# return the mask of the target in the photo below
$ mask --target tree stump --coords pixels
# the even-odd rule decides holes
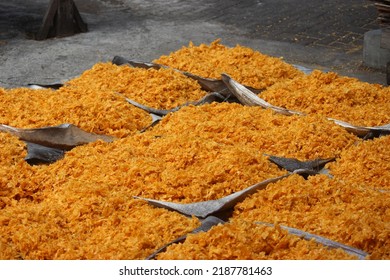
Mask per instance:
[[[83,21],[73,0],[51,0],[47,11],[44,17],[42,26],[36,35],[36,40],[44,40],[48,38],[55,37],[64,37],[73,35],[77,33],[84,32],[88,32],[87,24],[83,22]]]

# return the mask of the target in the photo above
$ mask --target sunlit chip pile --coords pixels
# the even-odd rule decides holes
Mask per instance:
[[[309,114],[319,114],[328,117],[341,120],[361,126],[378,126],[390,123],[390,87],[381,86],[362,82],[354,78],[344,77],[331,72],[327,73],[316,70],[309,75],[302,76],[284,83],[280,83],[268,88],[260,94],[261,97],[272,104],[290,109],[300,111]]]
[[[306,75],[281,59],[265,55],[244,46],[226,47],[217,40],[210,44],[190,45],[152,61],[167,66],[157,70],[100,62],[56,90],[24,88],[0,89],[0,125],[33,129],[70,123],[89,133],[112,136],[113,142],[96,141],[65,151],[64,157],[50,164],[30,165],[25,159],[27,152],[26,143],[6,130],[0,132],[0,259],[111,259],[145,259],[176,239],[187,235],[183,242],[169,245],[156,255],[155,259],[244,259],[358,259],[341,248],[332,248],[289,232],[283,227],[290,227],[349,246],[366,253],[365,259],[390,259],[390,135],[367,139],[361,138],[335,123],[332,118],[363,126],[377,126],[390,124],[390,88],[316,70]],[[206,78],[220,79],[222,73],[226,73],[243,85],[260,90],[259,96],[274,105],[302,112],[302,115],[287,116],[256,106],[246,106],[236,102],[215,102],[194,106],[187,103],[199,100],[209,93],[196,82],[177,69]],[[261,182],[284,175],[283,179],[270,184],[234,204],[225,220],[205,231],[193,233],[202,223],[202,219],[149,204],[141,198],[182,204],[218,200]],[[304,161],[319,159],[333,159],[320,174],[305,176],[290,173],[269,160],[270,155]],[[181,108],[162,117],[160,121],[152,126],[152,115],[129,103],[128,99],[149,107],[160,109]]]
[[[183,47],[175,52],[154,60],[155,63],[165,65],[203,77],[219,79],[222,72],[230,75],[240,83],[258,89],[264,89],[272,85],[281,81],[287,81],[295,77],[301,76],[304,74],[291,65],[278,58],[268,56],[261,53],[250,48],[238,45],[232,48],[222,45],[218,39],[209,45],[203,44],[195,47],[192,43],[187,47]]]

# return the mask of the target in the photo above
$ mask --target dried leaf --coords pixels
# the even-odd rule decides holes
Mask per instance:
[[[65,151],[61,149],[52,148],[32,143],[26,142],[27,146],[27,151],[28,153],[26,157],[25,156],[25,161],[29,163],[30,165],[34,165],[44,163],[52,163],[62,158],[63,158]]]
[[[388,124],[380,126],[369,127],[357,126],[350,124],[350,123],[335,119],[331,118],[327,118],[330,120],[343,127],[348,131],[362,138],[366,139],[370,139],[390,134],[390,124]]]
[[[222,80],[230,90],[243,105],[252,106],[260,106],[266,109],[271,109],[281,114],[286,115],[302,115],[302,113],[295,111],[285,109],[285,108],[274,106],[262,99],[249,89],[236,81],[226,74],[222,74]]]
[[[266,188],[268,184],[276,182],[291,175],[292,173],[284,175],[274,178],[268,179],[259,183],[253,185],[247,188],[224,197],[220,199],[184,204],[176,203],[172,202],[168,202],[145,198],[139,197],[134,197],[136,198],[144,200],[148,202],[154,206],[176,211],[189,216],[195,216],[199,218],[206,218],[206,217],[232,208],[239,202],[245,199],[249,195],[254,193],[259,190]]]
[[[328,247],[337,249],[341,249],[348,253],[349,254],[357,257],[362,260],[366,258],[369,254],[365,252],[356,248],[325,238],[324,237],[308,233],[309,232],[302,231],[298,229],[280,225],[280,228],[286,230],[291,234],[304,238],[306,240],[313,240],[313,239],[318,243]],[[276,225],[268,223],[264,222],[255,222],[258,224],[274,227]]]
[[[111,142],[115,139],[111,136],[92,134],[94,133],[89,133],[71,124],[63,124],[56,126],[50,126],[41,128],[31,129],[23,129],[17,128],[2,124],[0,124],[0,131],[8,132],[12,134],[22,140],[47,147],[64,150],[69,150],[77,146],[92,142],[99,140],[107,142]]]
[[[299,174],[303,176],[307,176],[319,174],[324,172],[323,168],[327,163],[335,160],[335,158],[322,159],[318,159],[306,161],[302,161],[292,158],[279,157],[271,155],[267,155],[269,160],[277,165],[282,168],[290,172],[294,172],[299,171]]]
[[[46,89],[44,88],[52,89],[56,90],[62,87],[64,85],[61,83],[54,83],[52,84],[28,84],[28,87],[32,89]]]
[[[160,116],[164,116],[168,114],[169,113],[178,111],[181,108],[190,105],[198,106],[199,105],[210,103],[217,101],[223,101],[225,98],[220,94],[216,92],[212,92],[204,96],[204,97],[197,101],[193,102],[188,102],[182,105],[169,110],[159,109],[152,108],[145,105],[139,103],[131,99],[127,98],[125,98],[127,102],[154,115]],[[121,93],[116,93],[119,94]]]

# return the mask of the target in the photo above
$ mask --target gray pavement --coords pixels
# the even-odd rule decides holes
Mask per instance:
[[[345,0],[314,0],[310,1],[288,0],[216,0],[212,1],[196,0],[74,0],[84,20],[88,24],[89,32],[63,38],[55,38],[42,41],[33,40],[34,33],[39,29],[50,0],[16,0],[6,1],[0,0],[0,87],[10,88],[24,86],[30,83],[52,83],[67,80],[79,75],[94,64],[101,61],[111,61],[116,54],[133,60],[149,61],[176,50],[192,41],[194,44],[209,43],[220,37],[224,45],[233,46],[237,44],[247,46],[266,54],[284,58],[287,62],[318,69],[335,71],[341,74],[357,77],[364,81],[385,84],[386,80],[384,72],[364,66],[362,60],[364,32],[379,28],[376,9],[371,1]]]

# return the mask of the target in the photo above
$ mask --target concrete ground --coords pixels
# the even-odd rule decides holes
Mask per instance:
[[[371,1],[349,0],[313,0],[309,1],[289,0],[215,0],[211,1],[199,0],[74,0],[83,19],[88,24],[89,32],[67,37],[37,41],[33,39],[42,22],[49,0],[0,0],[0,87],[8,88],[25,86],[30,83],[53,83],[67,80],[79,75],[94,64],[101,61],[111,61],[115,55],[141,61],[149,61],[176,50],[192,41],[194,44],[209,43],[219,38],[227,46],[243,45],[272,56],[283,57],[287,62],[321,70],[331,70],[344,75],[353,76],[368,82],[386,84],[385,72],[364,66],[362,60],[364,32],[379,28],[376,9]]]

